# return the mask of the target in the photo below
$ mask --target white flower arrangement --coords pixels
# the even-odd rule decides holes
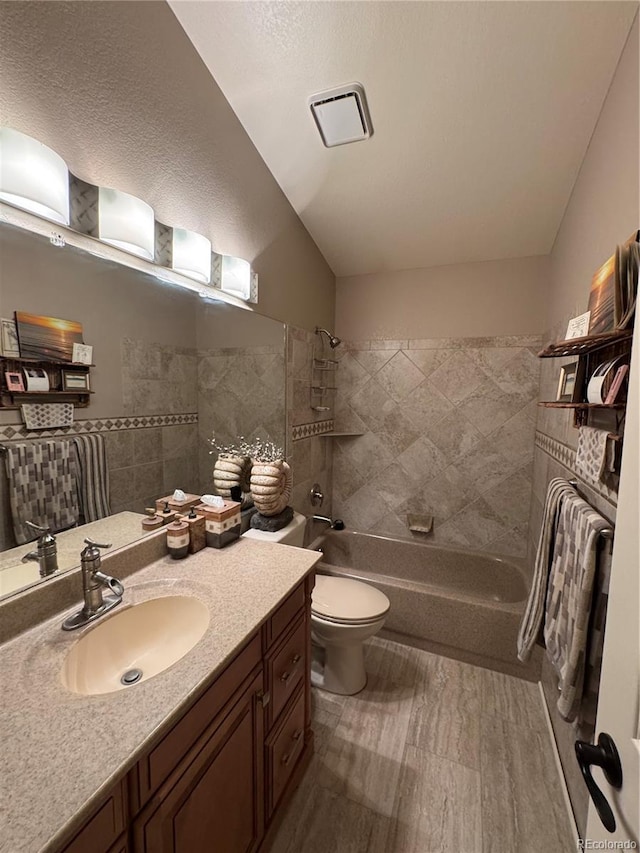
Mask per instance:
[[[218,444],[214,433],[209,441],[213,449],[209,451],[210,455],[216,453],[220,456],[232,456],[249,458],[261,462],[274,462],[284,459],[284,450],[273,442],[257,439],[252,442],[248,442],[243,436],[239,436],[239,443],[227,445]]]

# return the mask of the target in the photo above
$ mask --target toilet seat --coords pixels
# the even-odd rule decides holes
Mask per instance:
[[[312,595],[311,609],[312,615],[326,622],[348,625],[361,625],[374,622],[384,616],[390,608],[390,602],[386,595],[374,587],[366,583],[350,579],[323,575],[318,575]]]

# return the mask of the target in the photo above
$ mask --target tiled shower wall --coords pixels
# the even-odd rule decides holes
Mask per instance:
[[[358,436],[337,438],[333,461],[334,513],[355,529],[408,536],[407,512],[434,516],[433,533],[424,541],[518,556],[526,554],[540,365],[536,356],[541,342],[536,336],[506,336],[500,337],[414,340],[405,341],[375,340],[352,342],[336,351],[340,357],[335,430],[360,432]]]
[[[311,385],[317,382],[333,382],[314,370],[314,358],[337,359],[340,350],[331,350],[325,342],[325,337],[293,326],[287,326],[287,458],[293,472],[293,492],[291,504],[297,512],[307,515],[317,514],[332,515],[332,467],[334,439],[325,435],[332,430],[335,404],[334,391],[326,394],[326,405],[330,405],[330,412],[315,412],[311,406],[320,402],[311,396]],[[319,484],[325,497],[322,506],[312,507],[310,500],[310,492],[315,483]]]
[[[224,445],[237,444],[241,435],[249,441],[259,439],[272,442],[284,451],[285,397],[285,359],[283,346],[245,346],[203,350],[199,351],[197,379],[198,397],[199,469],[200,473],[199,492],[204,493],[213,491],[212,472],[217,455],[209,453],[212,449],[210,441],[214,434],[217,443]]]

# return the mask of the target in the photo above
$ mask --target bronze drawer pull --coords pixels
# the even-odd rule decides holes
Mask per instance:
[[[260,691],[256,695],[257,701],[259,701],[263,708],[267,707],[270,701],[270,692]]]
[[[298,741],[302,735],[302,730],[300,729],[295,732],[292,736],[292,740],[294,741]]]
[[[294,654],[291,660],[291,663],[294,668],[288,672],[284,672],[280,677],[281,681],[286,684],[295,671],[295,668],[300,661],[302,657],[298,654]]]
[[[293,753],[289,753],[282,757],[281,763],[285,766],[286,766],[288,765],[291,759]]]

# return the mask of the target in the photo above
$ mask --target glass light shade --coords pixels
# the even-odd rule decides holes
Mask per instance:
[[[42,217],[64,225],[69,225],[69,176],[67,166],[60,156],[51,149],[31,137],[7,127],[2,127],[0,131],[0,199]]]
[[[153,209],[145,202],[127,193],[118,190],[99,187],[99,239],[123,250],[149,260],[154,260],[155,238],[155,225]]]
[[[226,292],[244,299],[249,299],[251,291],[251,265],[246,261],[235,257],[222,255],[221,280],[221,289]]]
[[[172,269],[205,284],[209,284],[211,279],[211,242],[202,235],[184,229],[174,228],[172,244]]]

